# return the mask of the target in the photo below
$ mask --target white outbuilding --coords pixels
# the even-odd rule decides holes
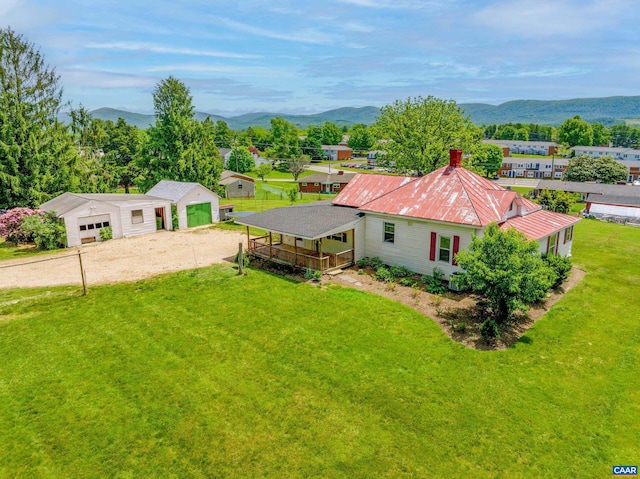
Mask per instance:
[[[146,193],[149,195],[166,199],[176,206],[178,218],[178,228],[181,229],[214,223],[219,221],[219,196],[215,193],[198,183],[192,182],[180,182],[174,181],[162,180]]]
[[[55,213],[58,217],[63,219],[65,224],[67,237],[67,246],[78,246],[82,244],[101,240],[100,231],[111,226],[113,238],[121,238],[156,232],[159,229],[172,229],[171,218],[171,200],[140,194],[89,194],[65,193],[39,206],[42,210]]]

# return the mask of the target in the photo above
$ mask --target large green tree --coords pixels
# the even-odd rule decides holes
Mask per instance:
[[[246,147],[234,147],[231,152],[227,165],[227,169],[240,173],[244,173],[252,171],[255,167],[255,161],[253,157],[249,151]]]
[[[479,147],[482,135],[481,130],[472,124],[470,118],[465,116],[454,100],[443,100],[430,96],[426,98],[419,97],[409,98],[405,101],[397,101],[381,108],[381,113],[373,126],[377,137],[392,140],[385,144],[388,160],[395,161],[397,169],[415,172],[419,175],[424,175],[446,164],[449,159],[449,149],[458,148],[471,155]]]
[[[494,222],[485,227],[483,237],[474,237],[468,249],[456,254],[456,262],[465,272],[465,281],[473,291],[484,297],[489,305],[490,317],[486,318],[485,332],[488,325],[496,325],[498,332],[508,325],[516,311],[526,312],[528,306],[544,298],[547,292],[554,283],[556,278],[554,271],[540,258],[538,241],[528,240],[523,234],[512,228],[505,231],[500,229]]]
[[[356,124],[351,128],[347,145],[355,151],[364,151],[368,150],[372,148],[375,142],[374,138],[366,125],[362,124]]]
[[[588,155],[583,154],[569,160],[569,162],[563,174],[563,180],[576,182],[595,181],[612,184],[621,181],[627,180],[627,168],[622,164],[610,156],[603,156],[598,158],[594,158]]]
[[[341,129],[334,123],[328,121],[323,124],[322,130],[322,144],[327,145],[337,145],[341,142],[343,138],[343,134]]]
[[[488,177],[496,174],[502,165],[503,159],[503,151],[499,146],[492,144],[482,144],[477,149],[475,154],[471,157],[470,162],[471,165],[477,168],[481,168],[484,173]]]
[[[578,115],[577,115],[572,118],[565,120],[559,128],[558,133],[559,141],[571,147],[578,145],[585,146],[591,146],[593,143],[593,130],[591,126]]]
[[[302,153],[299,144],[298,131],[295,125],[280,117],[275,117],[270,120],[271,127],[269,140],[270,144],[265,153],[268,157],[276,160],[293,158]]]
[[[131,187],[135,185],[138,180],[140,174],[140,170],[137,165],[143,143],[143,134],[135,125],[130,125],[122,118],[118,118],[117,122],[108,126],[109,139],[103,148],[107,164],[112,165],[117,179],[117,183],[125,189],[125,193],[129,193]]]
[[[36,47],[24,37],[7,28],[0,30],[0,208],[22,207],[34,207],[56,195],[66,191],[77,191],[80,186],[78,171],[79,155],[69,131],[56,119],[61,107],[62,89],[59,83],[59,78],[54,69],[47,65],[43,56]]]
[[[153,92],[153,96],[156,119],[155,125],[147,130],[148,138],[143,147],[143,151],[140,159],[141,177],[138,185],[145,192],[161,179],[169,180],[197,182],[212,190],[217,188],[222,168],[222,162],[211,131],[194,118],[194,109],[189,89],[179,80],[171,76],[157,84]]]

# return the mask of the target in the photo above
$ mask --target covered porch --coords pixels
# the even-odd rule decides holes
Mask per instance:
[[[325,272],[347,267],[353,264],[357,258],[356,249],[356,239],[363,214],[353,208],[336,206],[324,201],[311,204],[274,209],[237,219],[235,223],[247,226],[249,255],[283,264]],[[256,227],[268,232],[258,237],[251,237],[248,227]]]
[[[248,239],[249,251],[254,256],[284,264],[326,272],[350,266],[354,263],[354,250],[352,246],[342,251],[335,252],[323,251],[323,243],[322,238],[314,241],[315,249],[309,249],[303,246],[298,246],[300,239],[294,239],[293,246],[286,243],[286,235],[269,233],[268,235]],[[351,230],[352,238],[355,231]]]

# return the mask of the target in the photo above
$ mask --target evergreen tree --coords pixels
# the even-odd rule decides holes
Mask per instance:
[[[148,130],[148,138],[144,146],[139,165],[142,171],[139,187],[146,192],[161,179],[180,181],[197,182],[210,189],[216,189],[222,169],[222,162],[212,134],[205,126],[194,118],[194,109],[189,89],[180,81],[171,76],[165,80],[160,81],[154,90],[153,95],[156,118],[156,124]]]
[[[79,188],[78,167],[79,156],[69,132],[56,118],[61,108],[62,88],[59,84],[59,78],[54,69],[48,66],[40,52],[22,36],[9,29],[0,29],[0,208],[22,207],[34,207],[51,198],[66,191],[75,191]]]

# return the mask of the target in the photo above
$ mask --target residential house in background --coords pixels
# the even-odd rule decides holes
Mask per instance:
[[[560,179],[567,167],[569,160],[565,158],[538,158],[532,157],[528,158],[522,157],[509,157],[504,159],[501,167],[498,171],[499,176],[515,178]]]
[[[640,187],[631,185],[625,185],[607,184],[591,182],[578,182],[556,181],[549,181],[543,180],[538,182],[533,192],[534,197],[538,196],[542,190],[547,189],[551,191],[563,191],[569,193],[578,193],[582,201],[586,201],[589,194],[598,195],[603,195],[615,197],[640,197]]]
[[[226,198],[254,198],[256,187],[254,178],[242,174],[227,170],[222,172],[219,184],[220,186],[224,187]]]
[[[558,152],[558,144],[554,142],[533,141],[507,140],[488,139],[483,141],[483,143],[497,145],[503,149],[503,155],[508,158],[512,154],[536,155],[549,156],[556,155]]]
[[[101,240],[100,231],[111,226],[113,239],[152,233],[160,229],[172,230],[171,215],[171,200],[157,197],[147,194],[87,194],[65,193],[44,203],[39,207],[42,211],[55,212],[57,217],[63,219],[66,230],[67,247],[77,246]]]
[[[570,216],[542,210],[540,206],[518,194],[461,167],[462,150],[452,150],[449,164],[421,178],[379,175],[357,174],[333,201],[271,210],[236,220],[240,224],[257,227],[268,231],[268,235],[249,239],[249,251],[257,256],[289,264],[325,271],[346,266],[365,256],[378,256],[386,264],[404,266],[417,273],[430,274],[438,267],[448,277],[459,270],[454,254],[469,246],[474,235],[482,236],[485,227],[493,221],[503,228],[515,228],[529,238],[538,241],[540,252],[570,256],[574,225],[580,219]]]
[[[199,183],[162,180],[151,189],[147,194],[158,197],[170,200],[175,207],[178,218],[178,228],[182,229],[209,224],[220,221],[219,212],[219,196]],[[170,224],[172,216],[168,216]]]
[[[340,170],[335,173],[328,174],[320,173],[310,175],[303,178],[299,178],[297,182],[299,187],[299,192],[312,193],[338,193],[344,189],[344,188],[355,175],[355,173],[345,173],[344,171]]]
[[[352,158],[353,150],[345,145],[323,145],[321,146],[323,154],[327,159],[337,161],[347,160]]]
[[[618,160],[632,160],[636,161],[640,160],[640,150],[631,148],[617,147],[578,146],[575,146],[571,148],[574,155],[577,156],[583,154],[597,158],[604,156],[610,156]]]

